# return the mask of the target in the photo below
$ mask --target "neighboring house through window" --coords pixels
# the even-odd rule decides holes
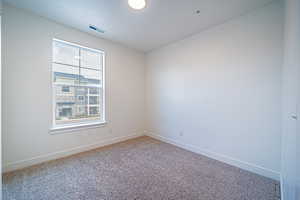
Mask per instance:
[[[53,61],[52,65],[53,79],[53,103],[54,107],[53,112],[53,122],[54,128],[81,124],[85,125],[97,122],[101,123],[105,122],[104,88],[104,53],[102,51],[81,46],[60,40],[54,39],[53,42]]]
[[[62,86],[62,92],[70,92],[70,87],[68,86]]]
[[[80,101],[84,101],[84,96],[80,96],[82,95],[78,96],[78,100]]]

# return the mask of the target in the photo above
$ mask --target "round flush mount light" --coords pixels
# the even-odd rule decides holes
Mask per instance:
[[[141,10],[141,9],[145,8],[146,4],[146,0],[128,0],[128,3],[130,7],[137,10]]]

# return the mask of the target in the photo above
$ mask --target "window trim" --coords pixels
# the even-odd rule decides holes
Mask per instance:
[[[103,126],[107,124],[106,117],[106,74],[105,70],[106,60],[105,62],[106,55],[104,51],[104,50],[90,48],[82,45],[55,38],[53,38],[52,41],[52,47],[51,68],[51,79],[51,83],[52,103],[51,101],[52,107],[52,120],[49,133],[54,134],[58,132],[67,132],[81,130],[92,128],[95,128]],[[102,99],[103,109],[102,116],[103,114],[102,120],[88,120],[81,122],[77,123],[73,123],[61,125],[57,125],[56,122],[55,112],[56,106],[54,86],[53,79],[53,62],[53,49],[53,42],[56,42],[55,41],[67,44],[75,47],[80,48],[86,49],[91,51],[100,53],[103,55],[102,58]]]
[[[89,129],[102,127],[106,125],[107,124],[106,120],[105,122],[99,121],[91,121],[88,123],[77,124],[69,125],[59,126],[50,128],[50,134],[55,135],[55,134],[59,134],[67,132],[73,132],[83,130]]]

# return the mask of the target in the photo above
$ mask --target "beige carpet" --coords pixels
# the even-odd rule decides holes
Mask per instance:
[[[101,148],[66,158],[49,162],[4,175],[3,180],[3,199],[24,200],[186,200],[280,200],[279,183],[275,181],[208,158],[147,137],[142,137],[102,148]]]

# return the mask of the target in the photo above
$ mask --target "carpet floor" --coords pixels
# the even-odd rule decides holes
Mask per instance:
[[[5,174],[3,177],[3,198],[11,200],[276,200],[280,199],[280,193],[279,182],[254,174],[226,164],[182,149],[156,140],[148,137],[142,137],[97,149],[65,158],[52,161],[20,170]]]

